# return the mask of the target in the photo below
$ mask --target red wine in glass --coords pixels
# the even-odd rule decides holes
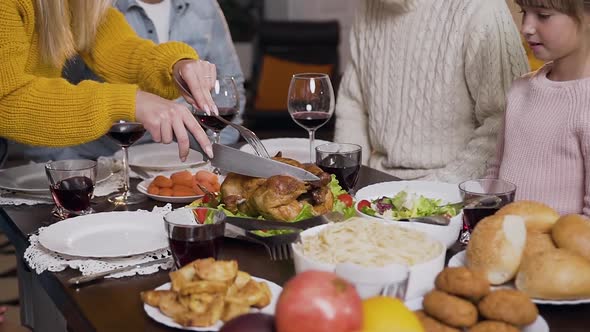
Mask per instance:
[[[223,237],[212,238],[214,239],[194,241],[173,239],[169,237],[169,246],[175,261],[179,268],[197,259],[212,257],[217,259],[223,241]]]
[[[334,154],[317,161],[316,164],[324,171],[330,174],[334,174],[344,190],[349,191],[353,189],[358,179],[360,169],[360,165],[359,161],[338,154]]]
[[[291,115],[293,119],[297,124],[306,129],[311,129],[309,130],[317,129],[325,124],[330,118],[332,114],[325,112],[298,112]]]
[[[125,147],[129,147],[141,138],[145,134],[145,129],[141,123],[131,122],[122,122],[113,124],[107,134],[111,138],[115,140],[120,146]]]
[[[90,178],[83,176],[76,176],[65,179],[58,182],[54,185],[50,186],[51,193],[57,203],[62,207],[69,211],[76,212],[89,210],[94,187],[93,182]]]
[[[223,122],[218,119],[214,116],[206,114],[204,111],[199,110],[194,113],[196,117],[202,126],[213,131],[218,132],[224,129],[227,125]],[[237,113],[237,108],[229,108],[219,107],[219,116],[230,122],[234,119]]]
[[[142,137],[145,133],[145,129],[141,123],[137,122],[118,121],[112,125],[107,135],[109,137],[116,141],[121,146],[123,153],[123,175],[124,179],[123,190],[121,193],[117,193],[110,195],[107,199],[108,201],[117,205],[128,205],[140,203],[148,198],[140,193],[135,193],[130,191],[129,180],[129,165],[128,148]]]

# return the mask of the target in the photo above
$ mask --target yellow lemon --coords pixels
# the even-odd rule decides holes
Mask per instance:
[[[425,332],[416,315],[404,305],[402,301],[394,298],[382,296],[378,296],[367,299],[363,301],[363,327],[362,332]]]

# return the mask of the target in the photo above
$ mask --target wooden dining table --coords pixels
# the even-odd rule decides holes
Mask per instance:
[[[152,320],[144,311],[142,302],[139,295],[141,291],[152,289],[169,281],[167,270],[148,275],[139,275],[117,279],[104,279],[78,287],[71,286],[66,282],[69,278],[79,275],[79,271],[71,269],[55,273],[46,271],[40,274],[30,270],[22,257],[29,243],[28,236],[39,228],[58,221],[51,216],[52,205],[42,205],[22,206],[5,206],[0,209],[0,227],[14,245],[18,260],[21,294],[22,322],[36,331],[168,331],[174,330]],[[267,279],[281,285],[295,275],[293,260],[271,261],[265,249],[259,245],[225,238],[220,259],[237,259],[239,268],[255,276]],[[541,315],[547,322],[552,332],[582,332],[590,331],[590,303],[577,305],[538,305]],[[396,180],[396,178],[376,170],[362,166],[357,188],[376,183]],[[156,205],[161,207],[165,203],[148,200],[143,203],[125,208],[120,207],[116,208],[102,198],[94,198],[93,207],[96,211],[151,209]],[[463,249],[458,243],[447,252],[447,260],[454,254]]]

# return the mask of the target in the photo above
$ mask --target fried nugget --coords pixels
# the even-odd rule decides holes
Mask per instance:
[[[179,185],[183,185],[188,187],[192,187],[193,177],[192,173],[190,171],[186,170],[185,171],[181,171],[171,174],[170,178],[173,183],[174,184]]]
[[[169,272],[169,276],[171,280],[172,290],[178,292],[187,284],[191,282],[195,278],[196,274],[196,270],[192,264],[187,264],[187,265],[175,271]]]
[[[424,328],[424,332],[460,332],[460,330],[446,325],[433,318],[429,316],[421,310],[416,312],[415,312],[420,322]]]
[[[180,288],[179,292],[181,295],[198,294],[206,293],[209,294],[226,293],[228,286],[225,281],[209,280],[199,280],[186,283]]]
[[[154,307],[158,307],[160,302],[163,297],[174,298],[178,295],[173,291],[165,290],[151,290],[149,291],[144,291],[140,293],[140,296],[143,302],[149,305]]]
[[[538,315],[538,310],[536,306],[526,294],[518,290],[506,289],[501,289],[491,293],[482,299],[478,305],[481,315],[490,320],[495,320],[518,326],[524,326],[533,323],[536,319]]]
[[[467,331],[471,332],[519,332],[519,329],[509,324],[502,322],[488,320],[480,322],[472,327]]]
[[[433,290],[426,295],[423,300],[423,307],[425,312],[429,315],[448,325],[455,327],[469,327],[473,325],[477,322],[478,314],[477,309],[474,304],[466,300],[446,293],[438,290]]]
[[[475,271],[473,271],[465,267],[448,267],[438,274],[435,280],[435,284],[436,288],[450,294],[466,298],[474,302],[476,302],[486,295],[490,293],[490,286],[489,282],[485,276]]]
[[[197,276],[201,279],[206,280],[211,280],[231,282],[236,278],[238,270],[238,266],[237,261],[233,260],[229,261],[216,261],[212,258],[208,258],[194,261],[192,264],[195,268]]]

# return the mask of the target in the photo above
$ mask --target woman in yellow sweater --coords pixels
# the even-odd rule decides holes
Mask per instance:
[[[216,75],[215,65],[199,60],[196,52],[189,46],[175,41],[158,45],[138,37],[122,15],[111,7],[111,0],[1,0],[0,5],[0,136],[28,144],[57,147],[81,144],[98,138],[106,133],[114,121],[121,120],[140,121],[157,142],[171,143],[174,135],[179,143],[180,159],[186,159],[189,143],[187,129],[192,133],[208,155],[212,156],[210,143],[205,133],[187,108],[169,100],[180,96],[173,82],[172,73],[180,73],[189,85],[195,98],[196,106],[206,110],[217,111],[209,93],[211,81],[198,78]],[[107,83],[84,81],[75,86],[60,77],[64,62],[76,53],[82,56],[91,69],[105,79]]]

